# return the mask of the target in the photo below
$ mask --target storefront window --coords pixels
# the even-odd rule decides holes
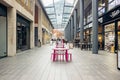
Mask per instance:
[[[115,28],[115,24],[113,23],[106,25],[105,28],[105,50],[112,52],[113,52],[115,51],[111,49],[114,47],[115,43],[115,30],[114,32]]]
[[[87,22],[88,24],[91,20],[92,22],[92,14],[91,14],[87,16]]]
[[[100,7],[98,10],[98,12],[99,10],[98,15],[103,15],[101,14],[105,13],[105,8],[104,7]]]
[[[118,29],[120,32],[120,22],[118,22]]]
[[[120,0],[114,0],[116,1],[116,5],[119,5],[120,4]]]
[[[109,10],[115,7],[116,3],[115,5],[115,0],[110,0],[109,3],[108,10]]]
[[[108,10],[109,10],[115,7],[115,6],[120,4],[120,0],[109,0]]]
[[[120,30],[118,33],[118,53],[117,58],[118,56],[118,62],[117,60],[118,64],[118,68],[120,68]]]
[[[6,44],[7,40],[6,42],[7,38],[6,40],[7,26],[6,28],[7,24],[7,11],[6,7],[1,4],[0,5],[0,58],[6,56],[7,56],[7,51],[6,46],[7,42]]]

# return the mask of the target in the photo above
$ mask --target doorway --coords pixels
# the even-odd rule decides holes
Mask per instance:
[[[38,46],[38,27],[35,27],[34,32],[35,30],[34,34],[35,38],[34,36],[35,40],[34,39],[35,42],[35,46]]]
[[[17,16],[17,34],[16,39],[17,37],[16,41],[17,39],[16,43],[17,41],[17,52],[23,51],[29,49],[30,47],[30,23],[27,23],[29,22],[20,16]]]

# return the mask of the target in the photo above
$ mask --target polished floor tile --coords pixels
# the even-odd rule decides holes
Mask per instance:
[[[72,62],[68,62],[62,61],[54,62],[50,59],[52,51],[52,46],[48,45],[46,45],[39,48],[37,48],[22,52],[22,53],[17,54],[17,56],[13,57],[9,57],[1,59],[0,60],[0,80],[120,80],[120,71],[117,70],[116,65],[116,55],[114,54],[103,51],[99,51],[99,54],[92,54],[91,51],[84,51],[86,50],[81,51],[80,49],[76,48],[70,50],[68,51],[72,53],[73,58]]]

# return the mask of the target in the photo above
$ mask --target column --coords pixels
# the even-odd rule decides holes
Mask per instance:
[[[74,40],[76,37],[76,26],[77,28],[76,24],[77,26],[76,21],[76,16],[77,18],[76,13],[76,8],[74,11]]]
[[[70,25],[71,29],[71,41],[73,41],[73,17],[71,15],[71,27]]]
[[[67,40],[67,25],[64,31],[65,40]]]
[[[34,48],[34,22],[33,20],[30,24],[30,48]]]
[[[8,21],[7,19],[8,23],[8,29],[7,27],[8,31],[8,35],[7,38],[8,36],[7,40],[8,44],[7,42],[8,46],[8,48],[7,46],[8,50],[7,52],[8,56],[15,56],[16,54],[16,9],[14,8],[10,8],[10,6],[7,10],[7,17]]]
[[[80,25],[79,23],[80,31],[80,41],[83,42],[84,36],[84,0],[79,0],[80,2]]]
[[[70,33],[69,36],[70,34],[69,41],[71,41],[71,19],[69,22],[69,31]]]
[[[42,47],[42,14],[41,16],[42,12],[40,8],[38,8],[38,31],[39,29],[38,34],[40,40],[41,44]]]
[[[68,35],[67,33],[68,39],[69,42],[71,38],[70,34],[71,36],[70,27],[70,20],[68,24],[68,29],[67,29],[69,33]]]
[[[72,17],[71,21],[72,19],[72,25],[71,23],[72,27],[71,25],[72,31],[72,42],[74,39],[74,17],[72,15],[71,19]]]
[[[92,42],[92,53],[94,54],[98,54],[98,0],[92,0],[92,13],[93,21],[93,25],[92,32],[93,30],[92,40],[93,44]]]

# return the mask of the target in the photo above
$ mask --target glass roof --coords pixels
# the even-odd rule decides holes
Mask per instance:
[[[41,0],[48,15],[54,27],[54,28],[58,29],[63,28],[65,27],[68,21],[71,14],[72,9],[74,8],[74,4],[76,0]]]

